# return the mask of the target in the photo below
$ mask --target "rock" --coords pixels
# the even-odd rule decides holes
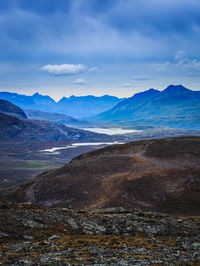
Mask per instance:
[[[76,219],[70,218],[68,220],[67,218],[67,223],[74,229],[78,229],[78,226],[75,220]]]
[[[192,244],[193,247],[199,249],[200,249],[200,243],[196,242]]]
[[[105,233],[112,235],[120,235],[120,232],[121,230],[119,226],[115,224],[113,224],[113,225],[107,228],[107,232]]]
[[[80,223],[81,224],[83,228],[83,232],[87,234],[105,234],[106,230],[106,228],[104,226],[100,225],[97,224],[97,223],[86,220],[81,220]]]
[[[0,231],[0,238],[8,238],[9,236],[9,235],[5,233]]]
[[[23,238],[28,240],[32,240],[36,238],[34,236],[30,236],[24,235]]]
[[[26,219],[28,220],[24,220],[22,221],[25,226],[28,226],[34,228],[42,228],[46,226],[42,223],[35,221],[32,219]]]
[[[31,261],[25,260],[21,260],[19,261],[20,265],[29,266],[33,265],[33,262]]]
[[[96,255],[102,255],[102,250],[96,246],[92,246],[94,247],[90,247],[89,250],[91,253],[91,254]]]
[[[49,241],[57,239],[60,239],[60,237],[56,235],[52,235],[52,236],[48,238]]]
[[[177,219],[178,224],[179,223],[182,223],[183,221],[183,219]]]
[[[165,236],[169,235],[169,231],[167,227],[168,226],[162,225],[152,225],[154,226],[149,226],[146,228],[145,229],[146,232],[148,236]]]

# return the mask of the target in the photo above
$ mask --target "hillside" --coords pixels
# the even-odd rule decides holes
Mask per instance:
[[[3,99],[15,104],[21,108],[24,109],[38,110],[46,112],[59,113],[77,117],[79,118],[96,115],[100,113],[110,109],[122,100],[124,100],[113,96],[106,95],[99,97],[94,96],[90,95],[86,96],[72,96],[68,98],[64,96],[60,101],[56,102],[50,97],[47,95],[43,95],[36,93],[31,96],[24,95],[16,93],[4,92],[0,92],[0,99]]]
[[[92,124],[94,123],[83,120],[74,118],[74,117],[63,114],[57,113],[45,112],[37,110],[33,110],[25,109],[24,110],[26,114],[29,119],[40,120],[46,120],[58,123],[61,123],[65,125],[77,127],[82,127],[86,126],[87,127]]]
[[[17,106],[7,101],[3,100],[0,99],[0,113],[2,113],[10,115],[16,117],[20,119],[25,119],[27,118],[26,115],[22,109],[21,109]]]
[[[45,205],[53,205],[66,206],[81,209],[91,209],[120,206],[128,208],[138,208],[145,210],[161,211],[167,213],[174,214],[195,215],[200,214],[200,137],[182,137],[157,140],[151,140],[132,142],[121,145],[115,145],[87,153],[73,159],[70,163],[59,169],[45,173],[37,177],[35,181],[23,186],[19,189],[11,196],[16,200],[29,201],[36,204]]]
[[[175,85],[170,85],[162,92],[152,89],[136,94],[132,97],[125,100],[121,102],[111,109],[90,119],[92,120],[103,121],[120,121],[126,125],[145,125],[164,126],[168,126],[173,128],[196,129],[200,129],[200,91],[193,91],[186,88],[180,85],[174,86]]]
[[[103,134],[99,134],[88,131],[67,127],[61,124],[53,122],[48,121],[30,120],[21,120],[16,117],[10,116],[0,112],[0,141],[4,143],[7,142],[14,142],[12,143],[20,142],[24,144],[28,144],[29,146],[41,143],[49,142],[68,141],[68,142],[75,141],[94,141],[110,140],[109,136]]]

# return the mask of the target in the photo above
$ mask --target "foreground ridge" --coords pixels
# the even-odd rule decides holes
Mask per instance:
[[[200,215],[200,137],[182,137],[178,138],[172,138],[138,141],[110,146],[83,154],[75,158],[69,163],[60,168],[42,174],[33,180],[23,185],[6,197],[15,202],[30,202],[36,205],[60,207],[70,207],[76,209],[80,209],[91,210],[99,208],[104,208],[120,206],[127,209],[138,208],[145,211],[153,211],[185,216]]]
[[[136,209],[132,210],[127,210],[120,207],[101,209],[96,209],[92,211],[75,210],[68,208],[56,208],[38,207],[28,204],[18,204],[0,203],[0,253],[1,251],[0,263],[4,265],[10,264],[15,265],[92,265],[96,264],[123,265],[129,265],[136,264],[140,265],[161,264],[168,265],[173,263],[183,265],[197,265],[200,261],[200,217],[173,217],[162,213],[150,212],[142,212]]]

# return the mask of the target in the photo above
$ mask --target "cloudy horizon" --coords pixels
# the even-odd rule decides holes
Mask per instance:
[[[26,0],[0,0],[1,10],[0,28],[1,32],[0,39],[0,91],[10,91],[30,95],[36,92],[49,95],[57,100],[64,96],[93,94],[98,96],[108,94],[123,97],[128,97],[138,92],[153,88],[162,90],[171,84],[181,84],[193,90],[200,90],[200,55],[199,51],[200,31],[200,2],[196,0],[187,1],[183,0],[137,0],[133,1],[129,0],[64,0],[50,1],[42,0],[38,1]]]

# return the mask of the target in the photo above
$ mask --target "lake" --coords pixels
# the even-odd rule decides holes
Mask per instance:
[[[55,147],[48,149],[40,150],[40,152],[54,153],[55,152],[59,150],[71,148],[75,148],[81,146],[91,146],[106,145],[120,144],[124,144],[123,143],[115,141],[116,142],[98,142],[94,143],[96,142],[90,143],[74,143],[70,145],[68,145],[61,147]]]
[[[128,129],[116,128],[79,128],[85,130],[86,130],[97,133],[111,135],[121,134],[134,133],[139,133],[143,131],[141,130]]]

